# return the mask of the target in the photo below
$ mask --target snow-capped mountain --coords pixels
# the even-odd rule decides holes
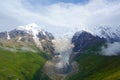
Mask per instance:
[[[76,32],[73,37],[72,40],[72,42],[74,45],[73,51],[76,52],[81,52],[85,50],[94,45],[104,43],[106,42],[106,39],[104,38],[100,38],[99,36],[95,36],[88,32],[84,31],[79,31],[81,32]]]
[[[18,30],[23,31],[29,34],[33,35],[33,37],[36,37],[43,38],[43,36],[47,36],[51,39],[53,39],[54,38],[52,34],[42,29],[40,29],[38,25],[34,23],[30,24],[24,26],[20,26],[15,29]],[[41,37],[40,35],[41,33]]]
[[[75,51],[81,51],[86,49],[90,46],[94,45],[95,44],[109,42],[107,43],[116,42],[120,42],[120,27],[114,27],[116,28],[112,27],[96,27],[92,29],[89,29],[89,31],[85,30],[87,31],[84,31],[82,30],[75,33],[72,38],[72,43],[73,43],[75,47],[72,49]]]
[[[35,43],[35,46],[39,48],[44,51],[49,52],[49,53],[52,52],[53,49],[51,40],[54,39],[54,36],[50,33],[44,30],[38,28],[40,27],[36,24],[34,23],[31,24],[29,24],[24,26],[20,26],[13,30],[8,32],[1,32],[0,35],[0,42],[7,45],[9,44],[13,44],[15,46],[22,45],[26,46],[27,44],[27,46],[32,45],[32,47]]]
[[[91,30],[92,34],[95,35],[96,35],[102,38],[102,37],[106,39],[107,39],[108,42],[120,42],[120,26],[116,27],[100,26],[102,27],[96,27],[92,29]]]
[[[120,26],[116,27],[111,26],[113,27],[109,26],[99,26],[95,27],[88,27],[82,28],[78,31],[77,29],[77,34],[79,31],[79,33],[83,31],[89,32],[90,33],[95,36],[100,36],[98,37],[107,39],[108,42],[120,42]]]
[[[45,31],[41,29],[37,29],[40,27],[34,23],[31,24],[29,24],[25,26],[20,26],[15,30],[18,30],[23,31],[33,36],[33,39],[37,47],[40,47],[42,50],[42,46],[40,41],[39,40],[39,39],[43,40],[42,39],[44,40],[46,38],[52,40],[50,39],[54,39],[53,35],[52,34]]]

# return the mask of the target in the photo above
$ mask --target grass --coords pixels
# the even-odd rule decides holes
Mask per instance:
[[[41,70],[44,65],[46,61],[49,57],[46,57],[48,56],[44,54],[46,53],[41,52],[37,53],[26,51],[22,51],[12,52],[8,50],[6,50],[0,49],[0,80],[41,80],[39,79],[45,80],[49,80],[49,79],[46,75],[40,74],[38,74],[39,72],[42,73]]]
[[[97,53],[99,52],[96,52],[100,50],[99,46],[97,47],[95,46],[88,49],[88,50],[83,53],[80,54],[79,57],[78,56],[75,60],[78,62],[79,66],[79,72],[76,74],[71,75],[66,78],[69,80],[120,80],[120,55],[116,56],[103,56]]]

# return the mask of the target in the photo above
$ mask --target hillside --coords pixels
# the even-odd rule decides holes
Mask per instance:
[[[41,70],[47,59],[45,58],[49,58],[44,54],[46,53],[41,52],[37,53],[28,51],[24,51],[20,50],[20,51],[13,52],[9,50],[5,50],[1,48],[0,49],[0,80],[38,80],[42,79],[43,80],[49,80],[49,79],[46,75],[42,74],[42,71]]]
[[[75,61],[77,61],[79,65],[79,71],[78,73],[73,75],[70,75],[66,78],[69,80],[119,80],[120,78],[120,55],[116,56],[105,56],[98,54],[99,48],[96,47],[98,46],[93,46],[95,47],[92,47],[85,51],[84,53],[80,53],[78,57],[75,58]]]

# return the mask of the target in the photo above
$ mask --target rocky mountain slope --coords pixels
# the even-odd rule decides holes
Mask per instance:
[[[79,31],[81,32],[76,32],[72,39],[72,42],[74,45],[73,51],[76,52],[82,52],[89,48],[89,47],[93,46],[97,44],[101,44],[106,42],[106,39],[104,38],[100,38],[99,36],[95,36],[88,32],[84,31]]]
[[[43,51],[47,52],[48,53],[52,53],[53,51],[52,43],[52,39],[54,39],[54,36],[50,33],[41,29],[39,29],[39,26],[34,23],[31,24],[23,26],[20,26],[15,29],[8,32],[1,32],[0,35],[0,41],[1,45],[14,48],[25,47],[29,47],[36,48],[36,47]]]
[[[103,26],[96,28],[92,31],[94,31],[94,34],[98,35],[98,36],[106,38],[109,42],[120,42],[120,26],[116,27],[110,27],[106,26]]]
[[[111,27],[103,26],[101,27],[95,27],[92,29],[79,31],[74,34],[72,38],[72,42],[75,46],[73,50],[76,51],[80,51],[88,48],[89,47],[95,45],[93,44],[103,43],[107,42],[108,43],[120,42],[120,26],[113,28],[115,27]]]

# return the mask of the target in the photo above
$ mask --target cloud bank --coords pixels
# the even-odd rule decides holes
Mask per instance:
[[[101,53],[102,55],[111,56],[118,56],[116,55],[120,54],[120,43],[119,42],[115,42],[113,43],[109,43],[108,42],[107,47],[102,47],[102,52]]]
[[[73,32],[76,30],[87,29],[92,28],[95,26],[100,26],[105,25],[114,26],[114,27],[119,25],[120,23],[120,1],[118,0],[89,0],[89,2],[85,4],[78,4],[61,2],[55,3],[48,5],[43,5],[38,3],[38,5],[34,4],[36,3],[31,4],[28,0],[13,0],[15,1],[9,0],[5,0],[0,2],[0,30],[8,30],[12,28],[15,28],[16,26],[23,25],[35,22],[36,23],[40,25],[43,29],[46,29],[54,33],[59,34],[60,34],[60,32],[64,33],[69,32]],[[5,29],[2,29],[3,26],[5,26]],[[64,27],[64,31],[63,29]]]

